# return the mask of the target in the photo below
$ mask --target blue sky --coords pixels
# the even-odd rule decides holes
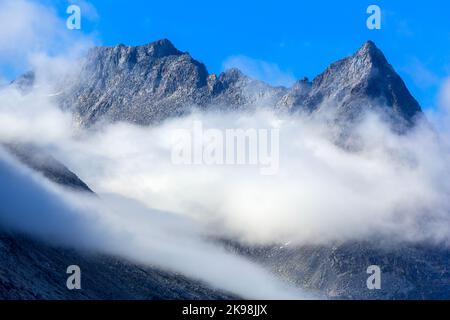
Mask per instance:
[[[169,38],[180,50],[187,51],[195,58],[205,63],[210,72],[221,72],[236,56],[254,62],[254,69],[262,64],[269,67],[269,74],[260,75],[269,79],[272,70],[276,77],[286,76],[298,78],[305,76],[312,78],[332,62],[354,52],[364,41],[371,39],[380,47],[403,78],[414,95],[425,108],[433,105],[442,79],[450,75],[450,2],[445,0],[409,1],[354,0],[276,1],[239,1],[235,0],[219,1],[197,1],[105,0],[89,1],[95,9],[85,7],[85,1],[41,0],[40,2],[54,6],[61,17],[67,17],[65,10],[69,2],[82,5],[82,32],[88,34],[94,33],[99,42],[106,45],[124,44],[135,45],[147,43],[160,38]],[[382,30],[370,30],[366,28],[367,8],[370,4],[377,4],[382,10]]]

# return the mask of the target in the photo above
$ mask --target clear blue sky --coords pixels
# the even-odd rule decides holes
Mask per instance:
[[[353,52],[366,40],[371,39],[380,47],[424,108],[433,105],[440,82],[450,74],[450,2],[445,0],[410,1],[398,0],[345,0],[335,1],[325,0],[259,1],[229,0],[225,1],[139,0],[95,0],[90,2],[95,7],[98,18],[82,20],[82,33],[96,32],[100,41],[107,46],[121,43],[134,45],[147,43],[160,38],[168,38],[181,50],[190,52],[193,57],[205,63],[210,72],[222,72],[224,62],[232,56],[242,55],[255,59],[277,64],[281,70],[298,78],[305,76],[312,78],[323,70],[328,64]],[[368,30],[366,26],[367,8],[370,4],[378,4],[382,10],[382,30]],[[68,1],[62,0],[41,0],[55,6],[60,14],[64,17]]]

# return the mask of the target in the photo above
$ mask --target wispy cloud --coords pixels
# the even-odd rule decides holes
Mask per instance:
[[[406,74],[410,76],[416,86],[422,89],[427,89],[431,87],[439,85],[442,79],[435,73],[431,69],[427,67],[427,65],[417,58],[412,58],[407,65],[403,69]]]
[[[86,249],[122,257],[136,263],[162,267],[166,270],[177,272],[206,282],[212,286],[238,295],[245,298],[268,299],[296,299],[309,297],[308,295],[287,285],[256,264],[227,252],[218,246],[209,243],[203,239],[194,224],[185,219],[167,213],[149,209],[133,201],[117,196],[109,196],[105,195],[100,198],[66,191],[51,183],[36,173],[19,164],[0,147],[0,192],[2,196],[0,203],[0,222],[2,229],[22,232],[67,247],[79,249]]]
[[[2,0],[0,3],[0,68],[2,65],[15,68],[22,71],[30,68],[30,61],[33,56],[44,53],[48,55],[74,55],[87,47],[92,46],[94,39],[89,36],[71,31],[67,29],[65,20],[58,16],[54,8],[44,5],[37,1],[27,0]],[[83,2],[86,8],[90,8],[88,2]]]

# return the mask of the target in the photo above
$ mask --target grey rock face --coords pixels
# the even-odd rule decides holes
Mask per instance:
[[[377,48],[373,42],[368,41],[353,55],[332,64],[321,74],[314,79],[312,83],[294,86],[285,98],[287,106],[296,109],[304,109],[314,111],[321,107],[322,103],[329,101],[335,106],[335,110],[338,120],[348,121],[357,118],[363,111],[382,107],[388,116],[394,117],[398,121],[404,121],[406,125],[412,125],[416,117],[421,114],[421,109],[418,103],[411,95],[403,81],[386,59],[382,52]]]
[[[432,244],[411,244],[403,243],[391,244],[363,241],[354,242],[337,243],[333,245],[297,246],[290,245],[263,247],[245,247],[241,245],[230,244],[230,249],[246,256],[268,267],[275,273],[295,285],[323,294],[332,299],[443,299],[450,299],[450,249]],[[366,282],[369,276],[366,271],[370,265],[378,265],[381,270],[381,290],[368,290]]]
[[[81,125],[89,126],[99,121],[125,121],[145,125],[159,122],[168,118],[183,115],[190,111],[192,107],[204,108],[211,105],[235,109],[254,101],[268,92],[279,91],[261,82],[249,79],[237,70],[231,70],[218,76],[209,74],[203,64],[195,60],[189,54],[178,51],[168,40],[160,40],[145,46],[129,47],[121,45],[114,47],[98,47],[91,50],[85,60],[80,73],[76,78],[68,81],[62,88],[63,94],[58,98],[63,109],[73,110],[77,116]],[[251,85],[256,87],[254,91],[245,90]]]
[[[189,55],[179,51],[167,40],[161,40],[145,46],[131,47],[121,45],[114,47],[98,47],[91,50],[86,58],[80,74],[68,87],[63,88],[65,92],[61,100],[63,108],[74,110],[79,117],[81,124],[90,125],[99,120],[126,121],[142,124],[148,124],[165,119],[169,116],[176,116],[184,113],[186,107],[195,104],[204,100],[207,93],[207,82],[208,74],[204,65],[194,60]]]

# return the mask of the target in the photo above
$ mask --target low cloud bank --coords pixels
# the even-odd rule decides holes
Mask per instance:
[[[301,244],[322,243],[338,240],[357,240],[379,235],[407,241],[447,241],[450,234],[449,207],[448,198],[450,191],[448,145],[425,124],[402,136],[392,133],[389,128],[374,115],[368,116],[358,129],[359,151],[347,151],[334,144],[333,130],[329,130],[321,121],[302,117],[284,118],[270,113],[263,112],[252,115],[234,114],[197,114],[186,118],[172,120],[155,128],[139,128],[124,124],[111,125],[106,129],[63,149],[58,156],[71,155],[64,158],[98,191],[115,193],[138,200],[148,206],[172,212],[195,219],[214,235],[220,235],[260,244],[290,242]],[[277,174],[264,177],[255,166],[223,165],[174,165],[170,160],[171,144],[169,139],[176,128],[190,128],[193,121],[201,121],[204,126],[221,130],[234,127],[253,128],[278,128],[280,132],[279,167]]]
[[[66,191],[46,180],[40,175],[15,162],[13,158],[0,149],[0,193],[2,197],[0,204],[0,222],[1,228],[32,235],[43,240],[73,248],[86,249],[114,255],[118,255],[137,263],[156,266],[176,272],[180,272],[188,276],[208,283],[214,287],[248,298],[265,299],[298,299],[311,297],[308,294],[290,287],[260,267],[242,258],[237,257],[216,246],[207,243],[202,237],[196,226],[187,219],[182,219],[167,213],[150,210],[134,201],[113,195],[105,195],[101,198]]]
[[[404,135],[395,134],[376,114],[368,114],[353,133],[358,140],[358,150],[348,151],[335,144],[335,128],[330,127],[320,116],[312,117],[304,115],[286,116],[263,110],[253,114],[237,113],[194,113],[189,116],[170,120],[154,127],[141,127],[123,123],[111,124],[94,131],[73,128],[70,115],[59,110],[48,96],[37,91],[24,96],[10,88],[0,92],[4,104],[0,108],[0,135],[4,140],[34,143],[48,150],[77,173],[98,193],[112,193],[141,202],[150,208],[171,212],[192,219],[208,234],[261,244],[292,242],[299,244],[324,243],[339,240],[358,240],[380,235],[403,241],[448,241],[450,233],[449,205],[448,198],[450,191],[449,144],[443,139],[445,133],[437,132],[424,122]],[[212,128],[223,132],[231,128],[279,129],[279,167],[276,175],[262,176],[258,166],[236,165],[174,164],[171,158],[173,134],[180,129],[193,130],[193,123],[199,123],[206,129]]]

